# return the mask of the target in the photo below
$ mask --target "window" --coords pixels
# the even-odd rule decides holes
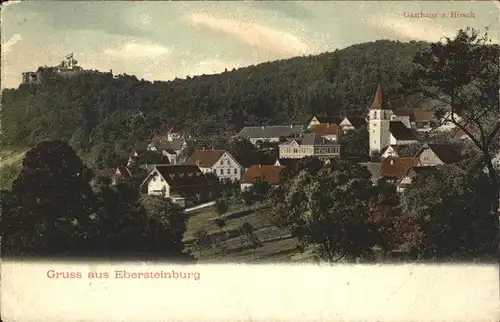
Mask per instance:
[[[234,172],[235,176],[237,173],[237,169],[235,167]]]
[[[298,153],[298,149],[296,148],[293,149],[294,153]]]
[[[220,163],[220,165],[223,165],[223,160],[221,160]]]
[[[222,175],[223,173],[223,169],[219,169],[219,174]]]
[[[374,115],[374,119],[377,119],[377,112],[375,111],[373,115]]]
[[[373,143],[376,144],[376,140],[374,140]]]

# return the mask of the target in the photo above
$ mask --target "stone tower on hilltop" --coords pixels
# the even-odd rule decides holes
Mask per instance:
[[[373,102],[369,109],[369,149],[370,157],[375,152],[380,152],[384,148],[390,144],[390,110],[386,109],[384,104],[383,97],[382,88],[380,83],[377,88]]]

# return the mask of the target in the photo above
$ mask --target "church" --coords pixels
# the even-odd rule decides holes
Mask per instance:
[[[369,133],[369,141],[370,157],[375,153],[379,153],[388,146],[394,146],[405,145],[417,142],[414,132],[410,124],[405,124],[395,112],[387,108],[384,103],[381,84],[379,84],[377,88],[373,102],[369,109],[368,117],[369,121],[369,125],[368,129]]]

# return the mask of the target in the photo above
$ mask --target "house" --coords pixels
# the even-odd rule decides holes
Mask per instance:
[[[333,123],[321,123],[308,128],[308,132],[316,134],[318,136],[322,137],[331,141],[335,141],[338,139],[339,133],[341,129],[340,128],[337,124]]]
[[[389,141],[390,145],[404,145],[418,142],[417,141],[416,138],[412,131],[405,126],[401,121],[391,121],[389,125],[389,132],[390,136]]]
[[[365,127],[367,123],[365,118],[361,117],[351,116],[347,116],[349,117],[345,117],[339,125],[340,127],[343,131],[347,131],[357,129],[363,127]]]
[[[396,185],[397,192],[402,192],[406,189],[414,182],[416,177],[421,174],[427,173],[431,171],[434,171],[436,168],[432,166],[415,166],[417,167],[412,167],[408,169],[404,175],[399,179]]]
[[[313,133],[308,133],[299,138],[290,138],[281,144],[279,146],[279,157],[283,159],[289,158],[298,159],[309,156],[315,156],[322,160],[340,157],[340,146],[339,144],[326,139]]]
[[[433,127],[432,128],[432,123],[436,121],[433,112],[424,110],[415,110],[410,120],[412,127],[416,129],[416,131],[425,133],[431,131]]]
[[[421,149],[415,156],[415,158],[418,158],[421,165],[424,166],[433,166],[445,164],[450,164],[455,163],[461,160],[462,158],[461,154],[455,149],[453,145],[449,144],[425,144]]]
[[[240,181],[244,169],[240,163],[228,152],[224,150],[206,149],[200,149],[202,150],[197,150],[186,160],[185,164],[190,165],[197,165],[203,173],[212,173],[218,177],[222,181]]]
[[[457,128],[456,124],[451,120],[453,120],[458,123],[462,123],[463,119],[461,115],[460,116],[461,110],[459,109],[455,111],[449,111],[443,115],[443,116],[439,121],[440,125],[437,128],[438,131],[451,131],[456,129]]]
[[[336,124],[337,126],[342,122],[344,118],[340,116],[314,116],[307,122],[307,126],[306,129],[310,129],[315,126],[322,124]]]
[[[291,168],[293,168],[299,163],[300,159],[292,159],[278,158],[274,164],[274,165],[279,166],[285,166],[290,169]]]
[[[115,172],[112,177],[112,181],[115,183],[121,181],[123,181],[131,179],[133,175],[131,171],[128,167],[124,166],[118,166],[115,171]]]
[[[185,128],[185,126],[181,124],[175,124],[169,129],[167,133],[167,137],[168,141],[172,141],[177,140],[184,138]]]
[[[209,200],[212,195],[211,186],[210,182],[196,165],[158,165],[153,168],[140,186],[141,192],[150,195],[156,195],[168,198],[173,202],[183,206],[194,203],[197,203]]]
[[[381,161],[380,168],[380,178],[390,178],[394,179],[395,183],[403,176],[405,175],[409,168],[415,167],[419,165],[419,158],[409,157],[396,158],[394,157],[387,157]]]
[[[410,155],[408,151],[405,150],[411,145],[409,144],[401,144],[397,145],[390,145],[381,150],[381,160],[390,156],[395,157],[409,157],[414,155],[412,154]]]
[[[361,127],[366,126],[366,121],[363,117],[353,116],[341,117],[343,116],[315,116],[310,119],[306,128],[308,130],[319,125],[329,124],[333,125],[337,125],[343,131],[353,130]]]
[[[261,126],[245,127],[235,136],[238,137],[245,138],[249,140],[254,145],[260,142],[280,142],[284,139],[288,137],[300,134],[304,129],[304,125],[278,125],[276,126]]]
[[[415,129],[420,132],[429,132],[432,128],[432,122],[435,121],[434,113],[430,111],[417,109],[400,108],[391,111],[391,120],[395,121],[399,121],[403,123],[407,128],[411,128]]]
[[[152,140],[148,146],[148,150],[153,151],[159,151],[170,159],[175,159],[175,163],[179,163],[178,157],[181,153],[187,146],[186,140],[182,138],[176,139],[172,141],[160,136],[155,136]]]
[[[273,186],[278,185],[281,183],[284,172],[286,168],[285,166],[271,165],[251,165],[246,171],[241,181],[240,186],[242,191],[246,190],[253,186],[254,182],[258,179],[262,180]]]
[[[149,165],[164,164],[169,164],[169,159],[157,151],[146,150],[140,149],[136,149],[129,158],[126,166],[129,168],[136,167],[143,169],[147,169]]]

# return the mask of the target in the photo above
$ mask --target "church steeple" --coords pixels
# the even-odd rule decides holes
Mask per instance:
[[[383,102],[382,89],[380,83],[379,83],[377,88],[373,102],[370,108],[370,110],[381,110],[383,107]]]

